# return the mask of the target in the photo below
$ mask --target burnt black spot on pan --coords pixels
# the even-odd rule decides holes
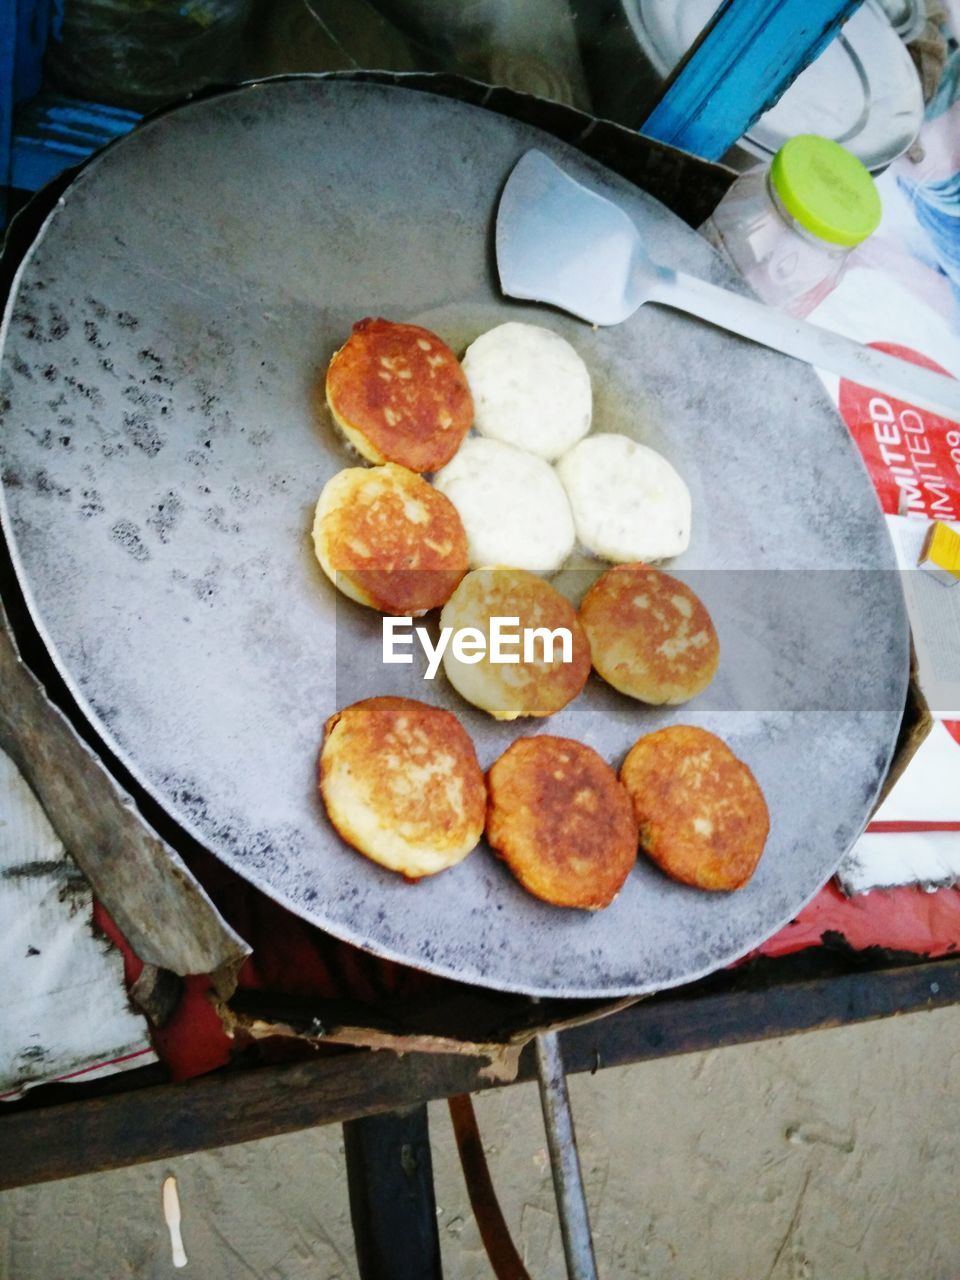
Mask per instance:
[[[95,321],[89,319],[84,321],[83,327],[85,337],[89,344],[95,349],[100,351],[104,350],[107,344],[101,340],[99,328]]]
[[[42,431],[27,430],[27,434],[33,438],[41,448],[50,449],[53,444],[53,433],[48,427]]]
[[[80,514],[85,518],[90,518],[105,511],[101,494],[95,489],[85,489],[81,491],[81,496],[83,500],[79,508]]]
[[[862,800],[865,805],[869,806],[875,799],[887,771],[888,763],[888,753],[884,750],[880,750],[874,757],[874,772],[872,777],[867,778],[862,787]]]
[[[137,352],[137,358],[140,363],[148,367],[151,371],[161,373],[163,372],[164,368],[163,360],[154,351],[149,348],[143,348]]]
[[[116,522],[112,527],[110,533],[112,539],[137,561],[147,561],[150,557],[150,552],[143,542],[139,526],[132,521],[124,519]]]
[[[139,411],[124,413],[122,417],[123,431],[133,446],[149,457],[157,456],[166,442],[146,413]]]
[[[74,391],[94,408],[99,410],[105,408],[105,401],[103,395],[96,387],[82,382],[72,375],[66,375],[65,381]]]
[[[35,312],[24,307],[18,307],[13,314],[13,321],[20,328],[27,339],[36,342],[42,342],[46,341],[45,335],[41,330],[39,318]]]
[[[229,491],[230,496],[237,505],[242,508],[248,507],[253,500],[253,494],[251,490],[243,488],[239,485],[232,485]]]
[[[48,332],[50,339],[57,341],[66,337],[70,330],[70,325],[65,316],[55,304],[50,304],[48,308],[49,315]]]
[[[208,572],[192,582],[191,589],[198,600],[204,603],[210,603],[219,594],[220,586],[213,570]]]
[[[141,408],[162,413],[166,413],[172,405],[170,398],[161,392],[136,383],[124,387],[121,393],[126,400]]]
[[[187,407],[190,412],[198,412],[206,422],[205,432],[228,433],[233,429],[233,419],[230,413],[221,407],[221,396],[213,391],[209,384],[204,379],[197,379],[194,385],[197,401]]]
[[[103,703],[101,700],[92,700],[91,705],[97,716],[104,725],[109,729],[113,727],[119,718],[119,709],[116,705]]]
[[[254,828],[232,813],[224,815],[216,812],[209,806],[202,786],[194,778],[165,775],[161,782],[163,790],[175,800],[178,808],[203,835],[208,843],[228,847],[237,858],[248,866],[261,869],[266,867],[285,870],[289,869],[289,855],[301,856],[305,847],[302,832],[288,824],[281,824],[276,831]]]
[[[71,489],[57,484],[44,469],[38,469],[33,478],[33,488],[36,493],[45,497],[55,497],[61,499],[70,498]]]
[[[169,491],[161,500],[152,507],[147,521],[148,525],[163,543],[168,542],[182,515],[183,505],[181,500],[175,492]]]
[[[231,534],[241,532],[240,524],[228,519],[225,508],[219,505],[215,505],[208,508],[204,513],[203,520],[207,526],[219,532]]]

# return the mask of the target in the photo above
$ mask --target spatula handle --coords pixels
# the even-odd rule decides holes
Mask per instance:
[[[798,359],[952,420],[960,422],[960,381],[865,346],[806,321],[787,316],[753,300],[679,272],[661,280],[650,299],[697,316],[709,322]]]

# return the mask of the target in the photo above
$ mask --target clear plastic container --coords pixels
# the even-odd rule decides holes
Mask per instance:
[[[708,221],[699,230],[726,257],[765,303],[800,318],[809,314],[838,283],[852,249],[870,235],[880,221],[881,206],[873,180],[862,163],[837,144],[808,134],[790,140],[777,154],[772,165],[750,171],[737,178]]]

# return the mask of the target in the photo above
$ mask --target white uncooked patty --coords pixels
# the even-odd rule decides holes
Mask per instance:
[[[574,523],[566,493],[553,467],[543,459],[496,440],[469,437],[448,465],[434,476],[434,486],[450,500],[459,513],[467,536],[470,568],[501,566],[546,573],[558,569],[570,554],[575,540]]]
[[[582,359],[567,341],[547,328],[509,321],[481,335],[467,350],[461,363],[474,400],[476,429],[485,436],[510,444],[551,461],[559,457],[587,434],[591,425],[592,395],[589,373]]]
[[[619,563],[659,561],[680,554],[689,544],[691,525],[691,500],[687,486],[669,462],[654,450],[619,434],[596,434],[580,442],[559,461],[556,468],[570,501],[579,541],[589,550],[603,559]]]

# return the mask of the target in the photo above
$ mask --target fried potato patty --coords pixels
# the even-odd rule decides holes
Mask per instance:
[[[746,884],[758,864],[769,830],[769,814],[763,794],[750,769],[717,737],[704,729],[690,726],[670,726],[643,737],[629,750],[619,776],[631,797],[639,829],[641,849],[671,878],[707,890],[734,890]]]
[[[316,507],[313,529],[314,550],[325,573],[349,598],[387,614],[416,616],[445,603],[468,568],[467,540],[460,517],[450,501],[414,472],[391,463],[382,466],[349,468],[334,475],[324,487]]]
[[[681,554],[689,544],[691,533],[691,496],[685,483],[667,459],[654,450],[619,434],[594,434],[579,442],[557,462],[557,471],[570,499],[578,538],[585,547],[600,558],[617,563],[658,561]]]
[[[474,629],[478,646],[471,663],[458,657],[451,642],[442,654],[445,672],[452,685],[467,700],[500,720],[553,715],[580,693],[590,673],[590,647],[571,603],[541,578],[524,570],[500,568],[474,570],[463,579],[441,612],[441,628]],[[501,649],[508,662],[493,662],[491,651],[497,626],[505,640],[508,635],[520,638],[517,643],[503,643]]]
[[[630,799],[611,768],[592,749],[574,740],[548,736],[518,738],[488,770],[487,840],[524,887],[535,896],[554,905],[595,910],[608,906],[617,895],[637,857],[637,830]]]
[[[594,668],[600,676],[620,692],[649,704],[678,704],[689,700],[709,685],[719,664],[719,642],[708,611],[694,592],[678,579],[643,564],[620,565],[604,573],[589,590],[580,605],[579,617],[589,640]]]
[[[461,516],[467,535],[471,567],[508,566],[540,573],[558,570],[573,549],[575,538],[573,519],[566,494],[553,467],[542,458],[495,440],[478,437],[466,440],[455,458],[432,479],[436,488],[450,498]]]
[[[462,363],[475,403],[475,426],[482,435],[510,444],[551,461],[569,449],[589,431],[592,415],[592,388],[586,365],[572,346],[558,334],[540,326],[508,321],[481,335],[467,349]]]
[[[326,399],[333,417],[350,443],[368,460],[375,463],[395,462],[417,472],[431,472],[443,466],[452,458],[472,424],[474,408],[469,386],[455,354],[438,336],[419,326],[392,322],[378,318],[368,318],[355,323],[351,337],[333,356],[326,375]]]
[[[413,700],[395,697],[374,697],[346,707],[328,719],[319,762],[319,788],[330,821],[344,840],[373,861],[412,880],[434,874],[460,862],[478,843],[484,827],[486,792],[484,779],[470,738],[453,713]]]

